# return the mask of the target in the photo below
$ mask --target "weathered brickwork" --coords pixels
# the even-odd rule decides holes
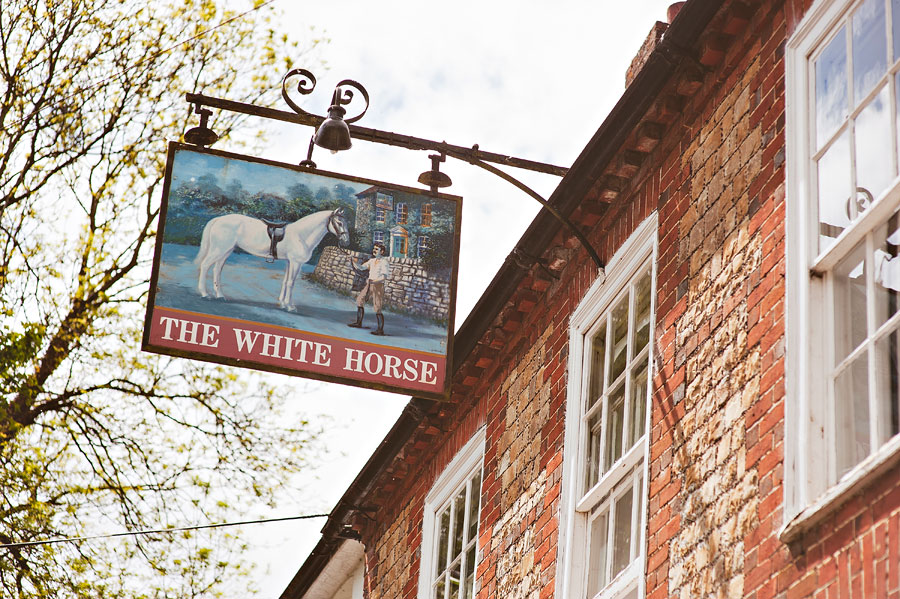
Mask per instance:
[[[736,40],[685,111],[681,139],[660,144],[671,149],[661,165],[661,231],[657,337],[661,367],[655,380],[651,440],[650,503],[648,533],[648,597],[752,597],[758,583],[747,573],[765,550],[773,579],[785,552],[775,535],[782,493],[784,312],[784,116],[783,46],[785,31],[783,12],[772,4],[761,4],[755,12],[746,35]],[[759,535],[764,525],[769,534]]]
[[[366,596],[372,599],[411,599],[416,597],[418,588],[425,498],[440,474],[458,452],[485,423],[484,402],[476,402],[457,406],[455,416],[447,418],[455,423],[451,429],[442,431],[433,426],[425,426],[428,433],[437,436],[439,442],[432,444],[416,444],[399,457],[409,466],[401,472],[397,472],[380,488],[392,500],[376,511],[360,517],[356,524],[362,532],[366,548]]]
[[[373,599],[381,597],[388,598],[409,596],[403,592],[409,582],[416,579],[417,573],[412,571],[413,563],[406,552],[409,547],[406,537],[411,517],[412,505],[407,505],[389,527],[378,543],[370,554],[374,557],[374,563],[370,566],[375,568],[373,573],[377,573],[377,580],[379,584],[372,589],[370,595]]]
[[[787,598],[814,597],[818,599],[853,599],[860,598],[897,599],[900,595],[900,502],[900,472],[895,469],[878,483],[850,501],[838,512],[797,544],[796,557],[784,569],[779,578],[769,583],[770,588],[761,590],[760,596],[777,597],[777,592],[787,587]]]
[[[545,433],[551,421],[563,418],[558,411],[552,412],[551,381],[546,375],[552,360],[548,360],[553,329],[547,327],[504,380],[490,412],[493,416],[488,423],[489,450],[486,459],[485,486],[483,509],[491,518],[482,521],[481,537],[484,568],[479,569],[479,585],[484,591],[481,597],[538,598],[543,589],[552,584],[556,557],[549,547],[555,548],[561,458],[544,464],[541,459],[547,441]]]

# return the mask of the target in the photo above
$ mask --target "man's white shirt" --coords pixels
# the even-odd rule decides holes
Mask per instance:
[[[381,257],[377,258],[373,258],[362,264],[362,269],[369,269],[369,280],[374,282],[383,281],[390,278],[391,274],[390,260],[388,258]]]

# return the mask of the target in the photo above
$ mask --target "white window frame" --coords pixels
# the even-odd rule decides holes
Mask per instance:
[[[421,259],[423,255],[427,250],[431,249],[431,242],[430,237],[423,235],[417,237],[417,257]]]
[[[430,599],[431,588],[434,581],[434,571],[436,564],[439,539],[437,518],[441,509],[469,479],[478,467],[482,470],[481,485],[483,489],[484,477],[483,463],[485,448],[485,427],[481,427],[449,463],[433,485],[424,502],[418,592],[417,599]],[[475,563],[469,571],[470,576],[474,574],[481,557],[481,548],[476,537]],[[476,578],[475,592],[477,595],[478,589]],[[480,510],[478,516],[480,521]]]
[[[395,206],[395,220],[396,224],[408,224],[409,216],[408,205],[404,202],[398,202]]]
[[[564,454],[557,567],[558,596],[579,599],[586,597],[588,581],[588,568],[585,559],[590,520],[604,501],[612,501],[619,496],[603,499],[624,483],[628,477],[642,480],[639,501],[633,503],[632,510],[640,510],[640,523],[631,544],[638,552],[634,561],[605,586],[597,596],[606,599],[618,598],[636,589],[638,597],[645,597],[646,538],[649,467],[648,463],[652,388],[654,365],[654,323],[651,317],[648,362],[648,389],[643,440],[639,441],[625,453],[587,494],[583,494],[585,452],[582,427],[582,391],[588,383],[584,367],[586,342],[585,337],[594,329],[598,319],[606,314],[613,304],[647,265],[651,266],[651,316],[655,313],[658,214],[654,213],[642,222],[611,259],[600,277],[595,281],[570,318],[569,371],[566,407],[565,454]]]
[[[900,206],[900,177],[893,180],[879,198],[820,255],[811,232],[818,231],[818,219],[807,208],[814,198],[817,184],[813,159],[813,101],[812,54],[836,32],[845,17],[857,4],[857,0],[819,0],[813,4],[787,43],[786,52],[786,167],[787,185],[786,208],[786,277],[785,428],[784,525],[779,533],[783,540],[791,540],[823,519],[859,488],[900,460],[900,436],[894,436],[836,481],[833,437],[837,426],[825,379],[829,376],[821,365],[832,363],[833,313],[827,294],[827,281],[832,268],[872,231]],[[876,413],[870,405],[870,415]]]

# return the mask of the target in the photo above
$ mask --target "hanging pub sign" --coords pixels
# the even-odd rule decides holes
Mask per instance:
[[[176,143],[170,144],[142,349],[148,351],[439,399],[447,396],[454,318],[462,198]]]

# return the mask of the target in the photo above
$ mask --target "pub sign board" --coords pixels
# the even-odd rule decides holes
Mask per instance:
[[[462,201],[459,197],[177,143],[170,144],[143,342],[147,351],[439,399],[447,397],[454,319]]]

